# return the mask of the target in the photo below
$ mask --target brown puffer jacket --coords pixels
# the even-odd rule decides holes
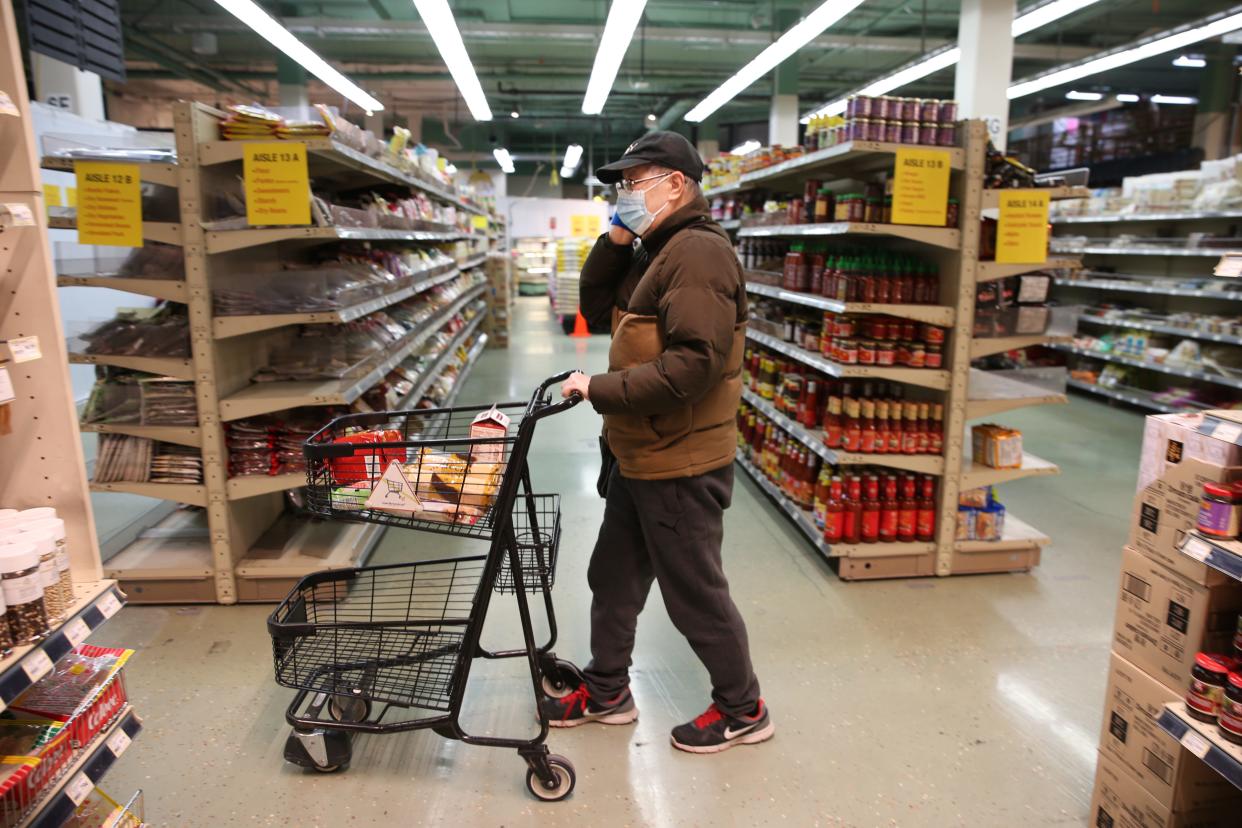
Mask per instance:
[[[740,397],[747,302],[742,271],[727,234],[710,217],[706,200],[700,198],[676,211],[635,249],[611,243],[605,234],[598,240],[581,271],[580,302],[584,314],[594,327],[611,320],[613,335],[609,356],[609,372],[591,377],[589,393],[592,405],[604,417],[605,435],[625,478],[662,479],[699,475],[732,463],[736,448],[736,412]]]

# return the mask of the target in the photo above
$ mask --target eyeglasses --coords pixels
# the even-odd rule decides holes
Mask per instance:
[[[674,174],[672,171],[667,173],[659,174],[639,179],[622,179],[615,184],[617,192],[633,192],[635,185],[648,181],[662,179]]]

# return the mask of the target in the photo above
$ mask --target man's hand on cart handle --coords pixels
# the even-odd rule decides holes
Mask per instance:
[[[590,377],[580,372],[574,372],[565,380],[561,387],[562,391],[562,398],[569,398],[572,394],[577,393],[585,400],[589,400],[589,389]]]

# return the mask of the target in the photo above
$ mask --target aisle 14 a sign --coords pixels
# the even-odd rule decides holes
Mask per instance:
[[[139,165],[80,161],[75,164],[77,196],[77,222],[79,243],[112,246],[143,247],[141,189],[141,175]]]
[[[998,263],[1041,264],[1047,261],[1049,208],[1050,200],[1049,193],[1029,190],[1001,191],[999,193],[999,219],[997,228],[996,259]]]
[[[897,224],[944,227],[946,219],[951,157],[949,151],[934,149],[899,149],[897,153],[893,186],[892,223]]]
[[[248,144],[243,158],[243,168],[248,223],[253,226],[298,225],[310,225],[310,193],[306,145],[300,143],[281,142]]]

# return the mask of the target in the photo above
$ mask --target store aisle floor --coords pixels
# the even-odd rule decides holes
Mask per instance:
[[[739,469],[733,507],[726,515],[726,570],[749,628],[754,661],[778,730],[773,741],[708,757],[678,753],[668,743],[668,728],[701,712],[710,698],[706,676],[653,593],[640,624],[633,676],[641,718],[635,727],[587,726],[551,734],[550,746],[574,761],[578,789],[566,803],[538,804],[524,789],[524,767],[514,752],[448,742],[428,731],[358,739],[349,771],[321,776],[282,763],[283,712],[292,692],[274,686],[264,620],[271,607],[129,607],[96,638],[137,648],[127,685],[147,728],[104,784],[117,793],[146,788],[148,813],[155,825],[403,826],[426,825],[656,826],[717,825],[981,826],[1082,824],[1088,811],[1119,563],[1136,473],[1142,417],[1075,397],[1068,406],[1004,414],[999,421],[1022,428],[1031,451],[1062,464],[1063,476],[1012,483],[1001,492],[1010,510],[1054,537],[1041,566],[1031,574],[849,584],[836,579]],[[584,574],[603,505],[595,495],[598,419],[586,406],[541,424],[532,461],[537,487],[563,493],[564,532],[555,595],[561,628],[558,654],[585,662],[589,598]],[[561,335],[542,298],[519,299],[512,349],[487,352],[463,393],[463,403],[525,398],[542,377],[570,367],[603,370],[607,339],[574,340]],[[524,662],[482,663],[471,676],[464,726],[473,733],[531,734],[533,702]],[[436,536],[390,531],[372,561],[382,563],[455,554],[462,544]],[[520,642],[511,597],[489,619],[485,645]]]

